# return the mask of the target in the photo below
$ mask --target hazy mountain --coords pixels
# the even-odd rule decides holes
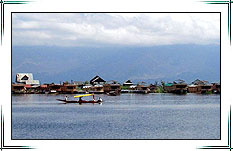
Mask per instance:
[[[110,46],[102,48],[64,47],[28,47],[18,46],[12,48],[12,80],[15,81],[15,74],[18,72],[32,72],[34,75],[34,79],[38,79],[43,83],[48,82],[71,81],[69,80],[80,81],[85,81],[90,79],[97,75],[101,76],[104,80],[116,80],[120,82],[130,79],[135,82],[140,81],[144,81],[153,83],[160,80],[171,81],[179,79],[183,79],[188,82],[190,82],[198,78],[212,82],[216,82],[220,81],[220,48],[216,45],[172,45],[168,46],[140,47],[118,47]]]

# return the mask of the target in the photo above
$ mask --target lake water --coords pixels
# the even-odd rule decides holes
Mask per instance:
[[[57,98],[62,98],[66,95],[28,94],[26,95],[12,95],[12,139],[220,139],[220,95],[206,95],[190,94],[184,95],[162,94],[122,94],[118,96],[96,95],[96,97],[101,97],[105,101],[101,104],[66,104],[56,101]],[[74,95],[67,95],[71,98]]]

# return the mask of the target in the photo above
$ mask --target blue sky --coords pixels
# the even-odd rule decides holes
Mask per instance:
[[[85,13],[13,13],[13,45],[16,46],[81,46],[103,46],[110,45],[133,46],[151,46],[162,45],[185,44],[219,44],[219,37],[220,31],[219,27],[220,21],[220,15],[216,13]]]

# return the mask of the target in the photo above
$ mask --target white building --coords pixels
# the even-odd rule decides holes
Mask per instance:
[[[22,83],[32,85],[39,85],[39,83],[40,85],[39,80],[34,80],[33,78],[33,74],[31,73],[17,73],[16,76],[16,82],[18,83]]]

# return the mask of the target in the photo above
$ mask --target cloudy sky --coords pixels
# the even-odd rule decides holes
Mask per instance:
[[[183,44],[219,44],[220,26],[220,15],[216,13],[13,13],[12,24],[13,38],[12,36],[14,46],[37,46],[35,45],[44,46],[105,46],[109,45],[128,46],[151,46],[160,45]]]

